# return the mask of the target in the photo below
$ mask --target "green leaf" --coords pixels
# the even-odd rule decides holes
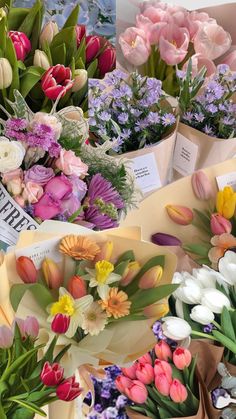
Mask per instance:
[[[7,7],[9,10],[12,6],[12,0],[0,0],[0,7]]]
[[[8,26],[9,30],[18,30],[18,29],[26,17],[29,12],[29,9],[27,8],[15,8],[15,7],[10,9],[7,17],[8,19]]]
[[[220,332],[216,330],[213,330],[212,333],[215,338],[224,346],[230,350],[234,354],[236,354],[236,345],[235,341],[233,341],[229,338],[224,335]]]
[[[20,400],[13,397],[11,397],[10,400],[17,404],[18,404],[23,407],[37,414],[38,414],[43,417],[47,417],[47,414],[41,409],[33,403],[25,400]]]
[[[39,44],[39,39],[42,27],[43,17],[43,8],[40,8],[35,18],[34,23],[34,27],[31,38],[31,48],[30,57],[32,57],[32,61],[31,64],[33,61],[33,57],[36,49],[38,48]]]
[[[38,12],[42,9],[43,9],[43,5],[41,1],[42,0],[36,0],[36,1],[32,7],[29,11],[25,18],[18,29],[18,31],[23,32],[27,35],[28,38],[30,38],[32,33],[33,33],[35,23]]]
[[[115,266],[124,261],[125,261],[129,260],[127,261],[131,262],[135,261],[135,256],[133,250],[129,250],[120,255],[117,261]]]
[[[10,37],[7,37],[6,40],[6,45],[5,58],[7,58],[13,68],[16,64],[18,66],[16,54],[14,46],[12,41]]]
[[[201,221],[202,223],[210,234],[211,231],[210,228],[210,220],[208,216],[207,216],[202,212],[196,209],[193,209],[194,212]]]
[[[70,27],[68,28],[63,29],[57,34],[56,34],[51,43],[50,46],[51,53],[54,58],[54,51],[57,47],[62,45],[64,43],[66,47],[66,65],[70,65],[72,58],[75,54],[77,46],[76,45],[76,34],[75,29],[74,27]]]
[[[227,308],[225,306],[221,314],[221,325],[223,334],[224,334],[233,341],[235,342],[236,341],[236,337],[230,314]]]
[[[94,76],[96,72],[98,65],[98,60],[96,59],[90,63],[87,69],[88,77],[89,78],[94,78]]]
[[[36,283],[32,284],[16,284],[11,287],[10,294],[10,298],[13,309],[16,311],[26,291],[30,291],[33,295],[36,300],[43,309],[45,310],[48,305],[52,303],[54,301],[52,296],[49,290],[44,286],[41,284]]]
[[[126,270],[129,264],[129,260],[128,260],[121,262],[117,265],[115,266],[114,273],[118,274],[122,276]]]
[[[51,55],[53,63],[53,65],[60,64],[65,65],[66,63],[66,47],[65,43],[62,44],[56,47],[52,50],[51,51]]]
[[[24,367],[34,354],[37,353],[39,348],[44,346],[42,345],[39,346],[34,348],[25,353],[16,359],[3,373],[0,379],[0,382],[7,381],[10,376],[17,371],[17,372]]]
[[[131,308],[131,312],[135,311],[139,309],[142,309],[172,294],[179,286],[179,284],[172,284],[168,285],[165,285],[159,286],[155,288],[144,290],[140,290],[137,294],[133,295],[130,299],[132,303]]]
[[[12,414],[11,419],[34,419],[35,415],[35,414],[28,410],[29,409],[23,408],[19,408],[14,412]]]
[[[209,250],[211,246],[209,244],[209,246],[198,244],[189,244],[184,246],[183,245],[183,249],[187,251],[188,252],[204,257],[204,258],[208,256]]]
[[[21,83],[20,90],[23,97],[25,98],[31,90],[40,80],[45,72],[45,70],[40,67],[32,66],[30,67],[28,67],[26,71],[24,73],[21,79]]]
[[[144,264],[138,273],[133,280],[131,284],[126,287],[125,288],[126,291],[125,291],[129,296],[133,294],[139,289],[138,286],[139,281],[144,274],[150,269],[154,267],[159,265],[164,268],[165,260],[165,256],[163,255],[161,256],[156,256],[150,259],[149,261]]]
[[[60,361],[70,348],[71,346],[71,344],[66,345],[60,352],[59,352],[55,358],[54,357],[53,363],[59,363]]]
[[[77,25],[79,14],[80,7],[79,4],[77,4],[67,19],[63,27],[64,28],[71,27],[75,27]]]
[[[83,66],[82,68],[85,68],[84,64],[86,60],[86,40],[84,36],[83,39],[82,39],[75,55],[75,62],[76,68],[81,68],[79,67],[78,66],[78,61],[79,59],[82,60]]]
[[[1,48],[4,52],[6,48],[7,31],[6,30],[6,19],[5,17],[1,19],[0,24],[0,34],[1,44]]]

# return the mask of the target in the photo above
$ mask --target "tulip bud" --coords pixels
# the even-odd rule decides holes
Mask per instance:
[[[214,195],[212,185],[208,177],[203,171],[199,170],[193,174],[191,179],[193,191],[196,197],[200,200],[207,200],[211,199]]]
[[[53,363],[51,366],[49,362],[45,362],[42,371],[40,375],[41,380],[45,386],[52,387],[56,386],[57,385],[63,380],[64,370],[58,363]]]
[[[76,299],[84,297],[86,294],[87,296],[87,287],[86,282],[84,279],[77,275],[71,277],[68,283],[68,290],[73,297],[74,298]]]
[[[168,378],[165,373],[161,373],[155,376],[155,386],[157,390],[158,390],[161,395],[165,396],[169,396],[170,390],[170,386],[171,384]]]
[[[46,70],[48,70],[50,67],[50,63],[47,56],[45,52],[38,49],[35,50],[34,58],[33,62],[34,66],[38,66]]]
[[[0,349],[6,349],[11,347],[13,343],[14,336],[11,330],[11,329],[4,325],[2,326],[0,326]]]
[[[162,328],[163,333],[167,338],[178,341],[183,340],[189,337],[191,333],[191,328],[188,322],[183,319],[169,316],[161,320],[163,321]]]
[[[12,67],[11,66],[9,62],[6,58],[0,58],[0,88],[1,90],[7,88],[11,85],[13,77]]]
[[[172,221],[180,225],[188,225],[192,223],[193,219],[193,214],[192,210],[187,207],[176,205],[167,205],[166,208],[168,214]]]
[[[232,229],[232,225],[230,221],[225,218],[221,215],[217,213],[215,213],[211,215],[211,217],[210,224],[212,233],[215,235],[220,235],[226,233],[231,233]]]
[[[125,271],[120,282],[120,283],[122,286],[126,286],[130,284],[136,275],[139,271],[141,267],[141,265],[136,261],[129,263],[126,270]]]
[[[152,235],[151,239],[152,243],[153,243],[160,246],[181,246],[182,244],[182,243],[179,239],[174,236],[168,234],[162,233],[156,233]]]
[[[231,186],[227,186],[222,190],[217,193],[216,206],[216,208],[217,212],[223,216],[224,218],[228,219],[232,218],[235,212],[236,202],[236,194]]]
[[[216,289],[206,288],[202,290],[202,294],[201,303],[202,305],[207,307],[214,313],[218,314],[222,313],[224,306],[229,309],[231,304],[229,298],[222,292]]]
[[[125,389],[125,393],[129,399],[135,403],[141,404],[145,403],[148,397],[148,393],[146,388],[144,384],[138,380],[134,380],[133,382],[132,380],[132,386],[128,388]]]
[[[61,400],[66,401],[71,401],[78,397],[81,394],[82,390],[80,387],[79,382],[78,384],[75,380],[75,378],[74,376],[65,380],[60,384],[59,385],[56,390],[57,397]]]
[[[113,70],[116,62],[116,53],[115,49],[111,47],[108,47],[99,55],[98,60],[98,67],[100,76],[102,77],[107,73]]]
[[[42,269],[44,276],[44,278],[47,284],[50,289],[57,289],[62,285],[63,281],[63,279],[62,272],[54,261],[48,258],[45,258],[42,264]]]
[[[171,383],[172,379],[172,369],[171,365],[167,362],[163,360],[156,359],[154,365],[154,372],[155,376],[161,374],[165,374],[170,383]]]
[[[52,21],[49,21],[49,22],[45,24],[40,35],[39,40],[40,47],[42,46],[45,41],[50,45],[52,41],[55,36],[59,31],[57,23]]]
[[[100,248],[100,252],[95,256],[94,260],[95,264],[97,261],[105,260],[110,261],[112,254],[114,246],[113,242],[112,241],[108,241],[104,243],[103,243],[99,246]]]
[[[170,398],[176,403],[182,403],[187,399],[188,395],[186,387],[177,379],[174,379],[171,384],[170,389]]]
[[[132,366],[127,368],[123,368],[121,369],[123,374],[127,377],[131,379],[132,380],[137,378],[136,375],[137,365],[139,364],[135,363]]]
[[[191,311],[190,316],[192,320],[203,325],[207,325],[213,322],[214,318],[214,314],[213,313],[209,308],[202,305],[197,305],[193,307]]]
[[[86,84],[88,79],[88,75],[86,70],[82,69],[76,69],[74,75],[74,83],[72,88],[72,92],[76,92],[82,89]]]
[[[149,353],[146,353],[146,354],[139,358],[138,357],[138,362],[145,364],[148,363],[151,365],[152,365],[152,359]]]
[[[24,283],[33,283],[37,282],[37,271],[33,261],[28,257],[24,256],[20,256],[16,261],[16,269],[18,274]]]
[[[38,337],[39,331],[39,325],[38,321],[35,317],[29,316],[27,316],[24,322],[24,326],[25,332],[26,335],[31,337],[31,338],[35,339]]]
[[[121,375],[116,378],[115,383],[117,388],[121,393],[125,393],[125,389],[131,386],[132,384],[132,380],[125,376]]]
[[[3,7],[1,7],[0,10],[0,21],[6,17],[7,15]]]
[[[138,362],[137,365],[136,375],[137,379],[143,383],[144,385],[151,384],[154,380],[154,370],[152,366],[148,363],[142,363]]]
[[[163,273],[163,268],[159,265],[149,269],[141,278],[138,285],[140,289],[148,289],[157,287],[162,277]]]
[[[183,370],[190,365],[192,358],[192,356],[189,350],[185,348],[179,347],[174,351],[173,356],[173,361],[175,365],[179,370]]]
[[[101,47],[101,43],[99,37],[94,35],[91,35],[86,37],[86,63],[88,63],[92,61],[95,58],[99,51]]]
[[[55,316],[52,322],[51,327],[52,331],[57,334],[65,334],[68,330],[70,323],[70,317],[60,313],[56,315]]]
[[[146,317],[150,318],[154,318],[157,320],[165,316],[169,311],[169,307],[168,303],[158,302],[148,306],[143,309],[143,313]]]
[[[31,43],[25,33],[17,31],[10,31],[8,34],[11,39],[12,43],[13,43],[17,58],[17,60],[19,60],[24,61],[26,57],[29,53],[31,50]]]
[[[168,344],[163,340],[162,340],[156,344],[154,349],[155,351],[155,353],[158,359],[162,360],[167,361],[172,359],[172,352]]]
[[[86,29],[85,25],[81,25],[77,24],[76,27],[76,32],[77,48],[78,48],[80,44],[86,33]]]

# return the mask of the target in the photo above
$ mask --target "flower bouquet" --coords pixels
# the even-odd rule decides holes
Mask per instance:
[[[96,36],[86,36],[86,29],[84,25],[77,25],[79,10],[79,4],[76,5],[64,24],[63,28],[60,30],[55,22],[49,20],[42,29],[43,9],[43,4],[41,0],[37,0],[31,8],[13,8],[10,3],[8,8],[1,8],[0,32],[2,40],[0,65],[1,69],[1,77],[0,81],[1,97],[0,103],[4,108],[9,109],[8,99],[12,101],[14,97],[14,89],[18,90],[26,100],[32,111],[50,111],[55,100],[60,97],[59,108],[71,105],[87,107],[87,77],[102,77],[108,71],[114,69],[115,59],[115,51],[105,38]]]
[[[133,67],[138,68],[141,74],[157,78],[163,81],[163,87],[165,91],[173,96],[177,96],[179,90],[176,75],[176,67],[182,70],[191,56],[194,61],[196,67],[200,69],[205,65],[208,69],[208,74],[213,74],[215,67],[214,60],[218,59],[230,49],[231,43],[231,35],[218,24],[216,20],[210,17],[208,13],[199,11],[188,11],[184,8],[179,6],[175,6],[156,1],[146,1],[139,4],[139,12],[136,16],[135,27],[132,23],[119,37],[120,51],[118,49],[118,61],[125,67],[130,63]],[[220,38],[220,42],[216,41]]]
[[[120,70],[115,70],[107,74],[103,80],[90,80],[89,87],[90,142],[94,145],[110,142],[111,146],[109,154],[120,154],[133,160],[134,170],[137,181],[144,193],[150,192],[168,182],[170,167],[175,141],[177,119],[175,110],[162,90],[162,83],[154,78],[142,77],[136,72],[128,74]],[[146,170],[153,179],[148,179],[149,183],[145,185],[143,180],[146,165]],[[152,161],[152,169],[150,161]]]

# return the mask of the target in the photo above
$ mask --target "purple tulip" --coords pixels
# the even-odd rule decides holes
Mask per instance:
[[[152,235],[151,239],[152,243],[153,243],[160,246],[181,246],[182,244],[182,242],[176,237],[168,234],[162,233],[156,233]]]

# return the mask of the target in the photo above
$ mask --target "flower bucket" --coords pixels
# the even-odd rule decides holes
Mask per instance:
[[[172,180],[176,180],[184,176],[191,175],[194,171],[220,163],[232,158],[236,155],[236,138],[227,139],[223,139],[212,137],[185,124],[179,123],[173,160],[173,175]]]

